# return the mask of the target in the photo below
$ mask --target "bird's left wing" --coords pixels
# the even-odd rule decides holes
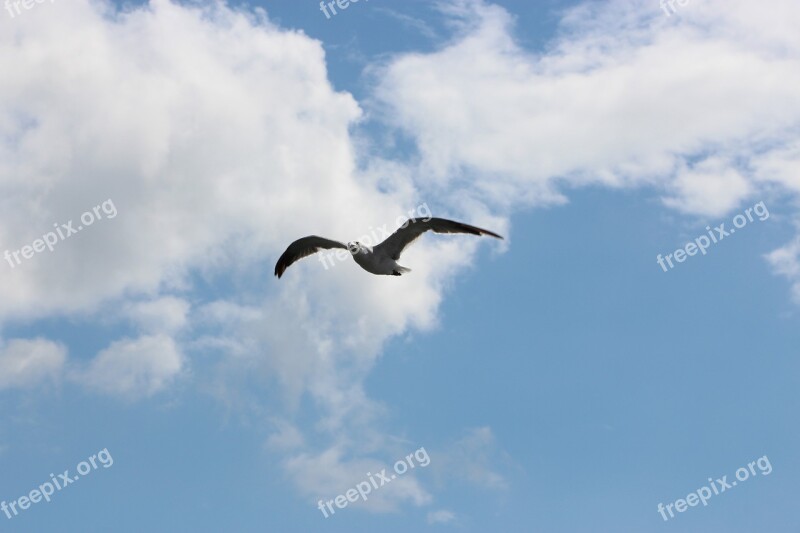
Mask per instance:
[[[275,274],[279,279],[288,267],[295,262],[303,258],[313,254],[322,249],[340,248],[347,249],[346,244],[317,236],[309,236],[297,240],[291,244],[281,256],[278,261],[275,268]]]
[[[442,218],[416,219],[408,219],[406,224],[374,248],[375,253],[383,253],[397,261],[404,249],[427,231],[431,230],[437,233],[453,233],[470,234],[479,236],[488,235],[496,238],[503,239],[500,235],[490,231],[466,224]]]

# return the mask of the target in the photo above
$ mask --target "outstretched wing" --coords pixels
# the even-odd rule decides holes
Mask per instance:
[[[404,249],[427,231],[431,230],[437,233],[451,233],[470,234],[479,236],[488,235],[496,238],[503,239],[503,237],[493,232],[466,224],[442,218],[432,218],[428,219],[409,219],[406,224],[374,248],[375,253],[385,254],[397,261]]]
[[[291,244],[281,256],[278,261],[275,268],[275,274],[279,279],[288,267],[295,262],[303,258],[313,254],[322,249],[340,248],[347,249],[346,244],[336,241],[316,236],[309,236],[297,240]]]

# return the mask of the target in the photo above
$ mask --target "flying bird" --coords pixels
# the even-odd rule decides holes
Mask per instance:
[[[460,233],[480,236],[487,235],[500,239],[504,238],[493,232],[473,226],[450,220],[434,217],[422,219],[411,218],[399,229],[378,245],[371,247],[356,241],[345,243],[316,236],[310,236],[299,239],[292,243],[280,257],[275,267],[275,274],[279,279],[290,265],[323,249],[339,248],[348,250],[358,265],[368,272],[377,275],[390,275],[399,276],[412,270],[408,268],[398,265],[397,261],[406,247],[412,243],[424,233],[430,230],[436,233],[449,234]]]

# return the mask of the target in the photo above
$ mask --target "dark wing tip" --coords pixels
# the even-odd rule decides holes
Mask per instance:
[[[434,219],[443,223],[455,225],[461,230],[467,233],[479,236],[487,235],[499,239],[504,240],[504,237],[494,232],[481,228],[467,224],[446,219]]]
[[[280,279],[290,265],[292,261],[289,257],[289,249],[287,249],[280,257],[276,264],[274,274]]]
[[[482,232],[482,234],[489,235],[489,236],[503,240],[504,240],[504,237],[500,235],[495,233],[488,230],[481,230]]]
[[[275,267],[274,275],[280,279],[284,272],[285,272],[286,266],[282,265],[280,260],[279,260]]]

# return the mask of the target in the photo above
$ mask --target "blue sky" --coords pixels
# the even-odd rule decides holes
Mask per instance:
[[[0,91],[0,252],[20,252],[0,269],[0,501],[9,505],[94,456],[96,467],[45,501],[9,517],[0,509],[0,531],[411,531],[677,531],[796,531],[798,460],[800,253],[797,210],[800,187],[800,41],[797,3],[706,0],[662,6],[655,0],[594,2],[445,0],[440,2],[363,0],[327,20],[315,1],[177,4],[164,0],[126,5],[77,0],[0,13]],[[292,240],[313,233],[350,241],[418,207],[505,234],[503,243],[466,236],[427,235],[402,256],[411,273],[398,278],[371,277],[349,261],[326,270],[314,257],[292,266],[280,281],[271,275],[276,259]],[[421,449],[429,459],[369,495],[326,517],[317,507]],[[763,201],[760,217],[665,273],[657,261]],[[761,459],[737,485],[664,521],[659,510]],[[102,204],[90,226],[26,258],[22,247]]]

